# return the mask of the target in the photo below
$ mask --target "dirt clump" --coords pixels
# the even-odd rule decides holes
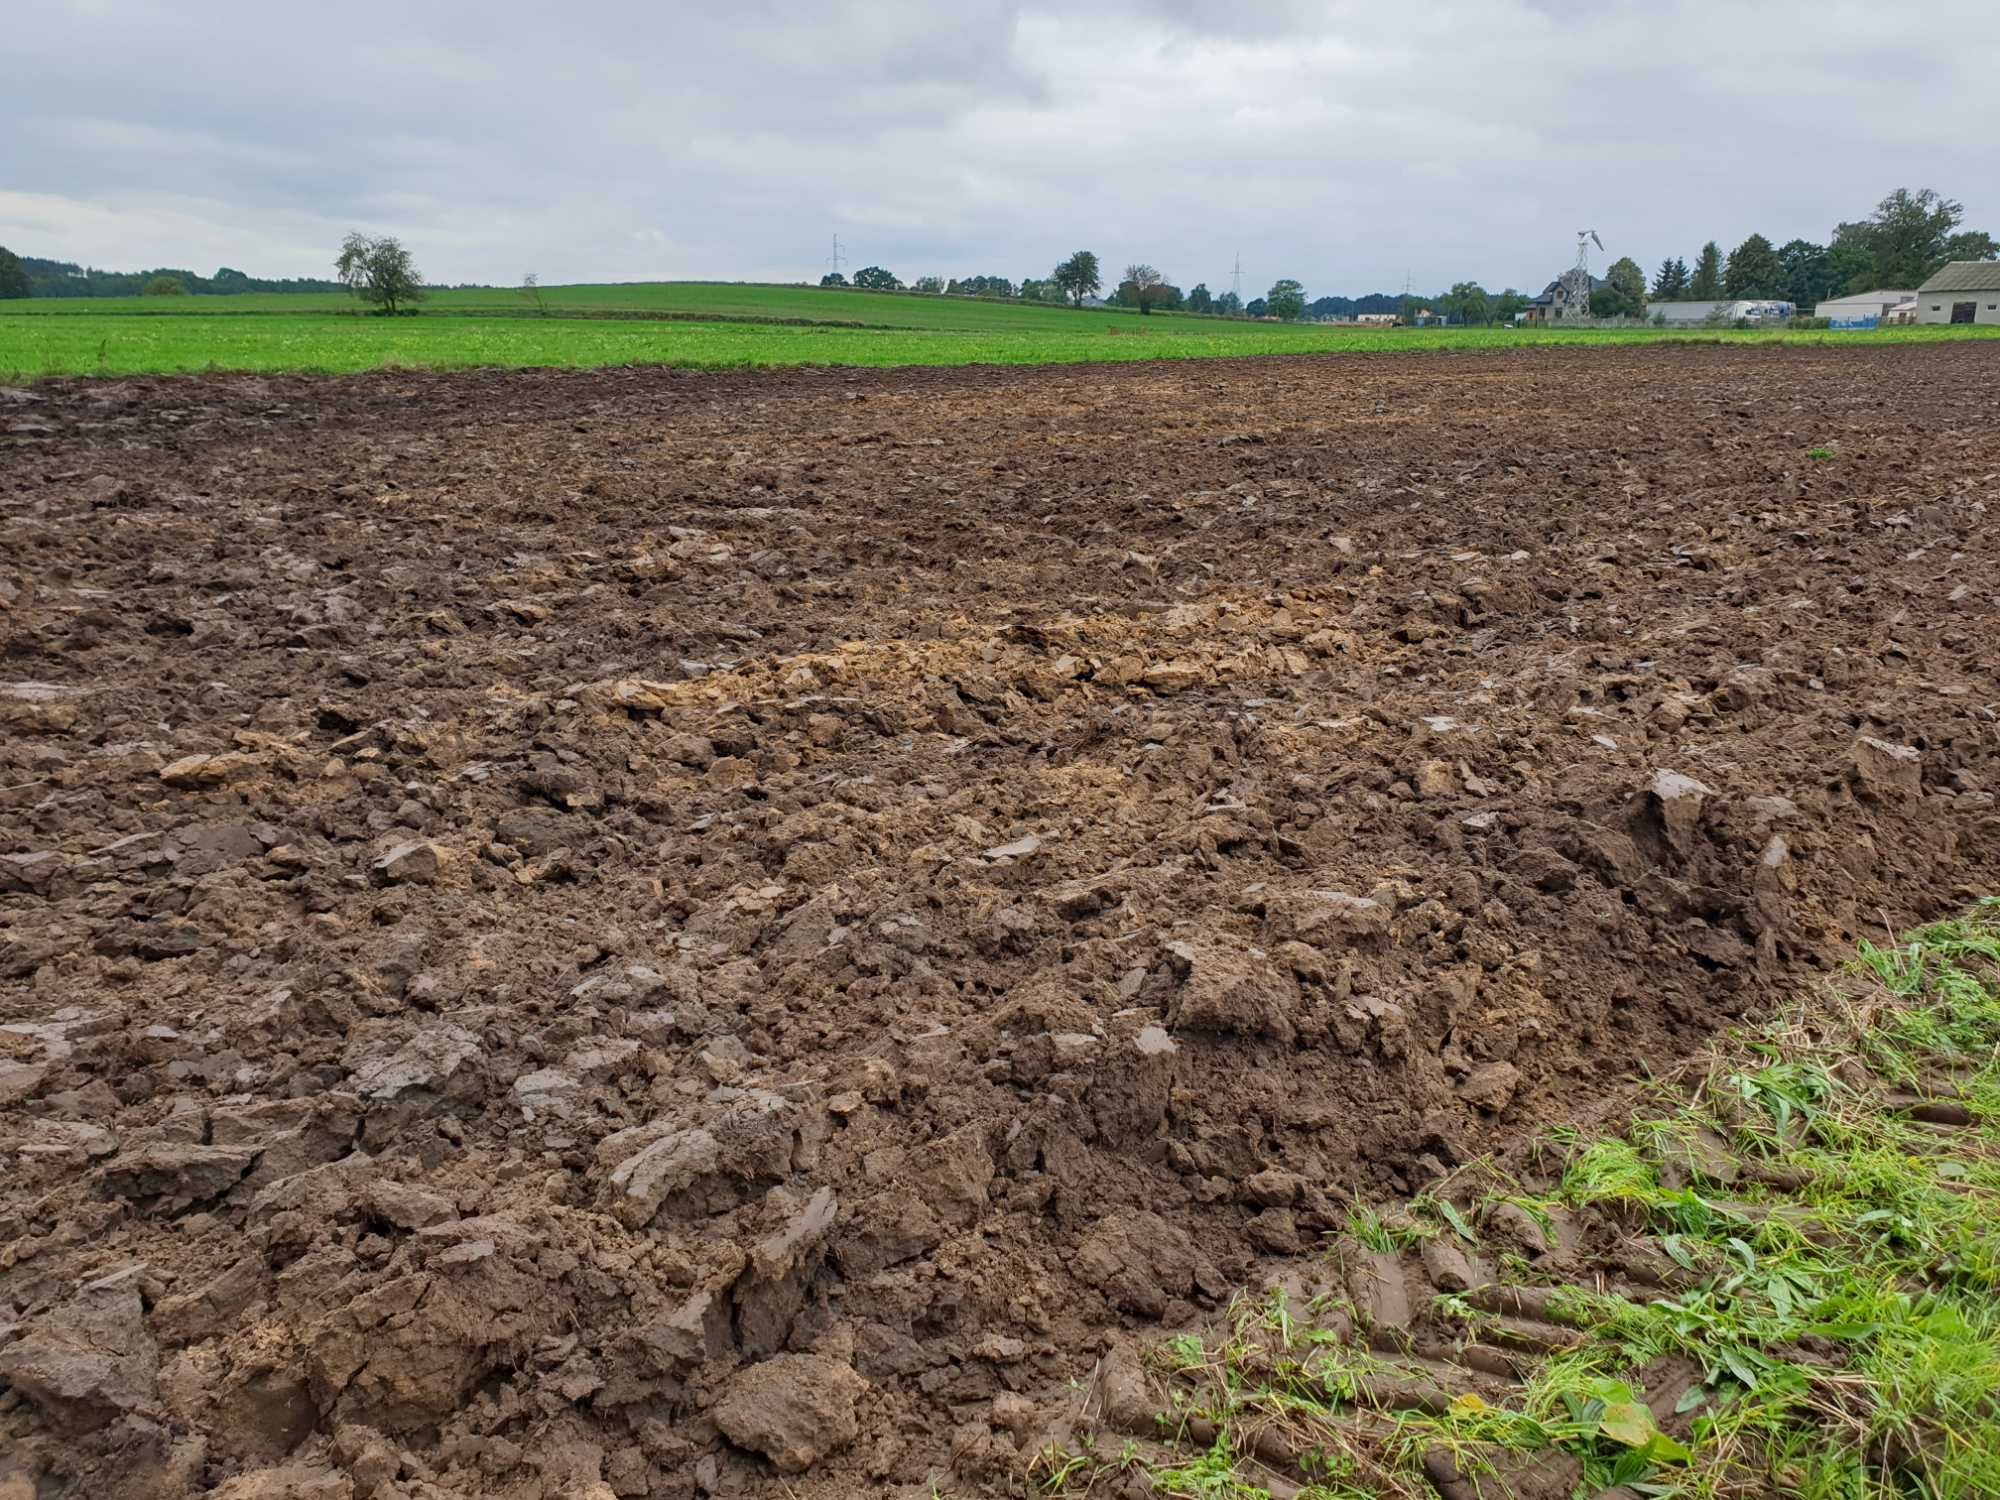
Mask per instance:
[[[714,1422],[737,1447],[766,1456],[781,1473],[806,1471],[821,1458],[851,1443],[860,1428],[854,1407],[867,1385],[849,1366],[815,1354],[777,1354],[741,1369],[728,1383],[714,1409]]]
[[[1053,369],[695,376],[648,370],[77,382],[38,388],[37,421],[0,452],[0,1386],[0,1450],[53,1496],[347,1497],[825,1495],[1003,1489],[1118,1338],[1210,1317],[1264,1262],[1313,1252],[1360,1197],[1417,1192],[1468,1158],[1607,1097],[1876,935],[1958,907],[2000,868],[1995,745],[2000,399],[1988,347],[1673,348]]]

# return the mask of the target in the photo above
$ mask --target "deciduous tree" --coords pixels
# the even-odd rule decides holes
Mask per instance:
[[[186,283],[176,277],[168,275],[159,275],[151,278],[144,287],[142,295],[149,297],[164,297],[185,296],[189,294]]]
[[[943,276],[927,275],[916,278],[911,287],[915,292],[929,294],[942,294],[947,287]]]
[[[1943,246],[1943,257],[1945,261],[1980,261],[2000,259],[2000,245],[1991,234],[1983,231],[1968,231],[1955,234]]]
[[[1165,280],[1158,270],[1146,263],[1135,263],[1127,266],[1119,288],[1120,298],[1125,305],[1134,306],[1143,314],[1149,314],[1165,300]]]
[[[1051,279],[1074,304],[1079,310],[1085,297],[1096,294],[1101,289],[1101,273],[1098,258],[1094,252],[1079,250],[1063,261],[1054,269]]]
[[[338,277],[357,298],[391,316],[408,309],[425,295],[424,283],[408,251],[394,236],[370,237],[357,232],[347,234],[335,264]]]
[[[1927,188],[1915,192],[1900,187],[1882,199],[1869,220],[1838,225],[1833,236],[1836,247],[1844,243],[1862,246],[1871,254],[1875,287],[1915,288],[1952,258],[1986,258],[1982,256],[1955,256],[1953,247],[1965,237],[1953,235],[1963,217],[1962,205]]]
[[[818,284],[824,288],[843,288],[849,285],[846,277],[838,271],[833,271],[823,275]]]
[[[1865,244],[1853,239],[1842,240],[1837,237],[1828,247],[1829,285],[1836,294],[1854,294],[1878,289],[1887,285],[1878,278],[1875,256]]]
[[[978,275],[954,280],[948,285],[947,290],[958,295],[1003,298],[1011,298],[1016,294],[1014,284],[1007,278],[995,275]],[[1029,295],[1024,289],[1022,296]]]
[[[1803,312],[1831,294],[1834,288],[1832,261],[1826,247],[1800,238],[1786,243],[1777,251],[1780,266],[1779,295],[1792,302]]]
[[[1729,254],[1723,277],[1724,295],[1733,299],[1776,298],[1780,293],[1782,268],[1776,251],[1766,237],[1754,232]]]
[[[1267,294],[1264,302],[1269,315],[1284,320],[1297,320],[1304,315],[1306,300],[1303,286],[1298,280],[1286,278],[1276,281]]]
[[[857,271],[852,278],[852,285],[859,289],[883,291],[901,290],[903,284],[894,274],[879,266],[870,266]]]
[[[1207,314],[1214,311],[1214,299],[1205,283],[1199,282],[1186,294],[1186,308],[1190,313]]]
[[[1469,325],[1485,324],[1491,318],[1491,305],[1489,295],[1477,282],[1463,281],[1453,285],[1440,300],[1440,309],[1453,322]]]
[[[1646,288],[1643,270],[1632,257],[1621,257],[1608,268],[1605,286],[1592,291],[1590,298],[1590,310],[1594,316],[1643,318],[1645,314]]]

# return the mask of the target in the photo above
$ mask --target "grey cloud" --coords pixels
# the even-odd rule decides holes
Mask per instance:
[[[2000,12],[1987,0],[1942,0],[1926,9],[1927,29],[1961,41],[1921,55],[1877,7],[1778,0],[1752,9],[1684,0],[1629,3],[1309,0],[890,3],[573,4],[356,3],[310,10],[230,0],[195,8],[102,0],[48,8],[10,37],[9,87],[0,94],[0,138],[23,144],[0,179],[0,244],[104,265],[227,263],[267,274],[320,273],[347,226],[402,232],[434,278],[510,281],[531,265],[547,280],[816,276],[836,230],[858,258],[917,273],[1037,273],[1078,244],[1220,287],[1239,248],[1250,290],[1294,274],[1315,291],[1439,286],[1458,277],[1536,286],[1566,260],[1573,227],[1594,222],[1613,254],[1691,256],[1704,238],[1823,236],[1896,185],[1931,185],[1965,200],[1972,225],[2000,230],[2000,179],[1984,146],[1991,78],[2000,74]]]

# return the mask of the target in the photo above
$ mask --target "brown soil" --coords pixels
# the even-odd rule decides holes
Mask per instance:
[[[0,1495],[27,1496],[566,1497],[970,1492],[1004,1482],[1119,1331],[1202,1320],[1265,1260],[1310,1250],[1358,1197],[1415,1191],[1470,1155],[1591,1107],[1873,934],[1946,911],[1995,885],[2000,348],[1682,348],[1051,369],[698,376],[649,371],[74,383],[0,394],[0,1153]]]

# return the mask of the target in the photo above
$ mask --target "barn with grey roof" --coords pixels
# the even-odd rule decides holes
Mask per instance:
[[[1918,291],[1917,322],[1925,324],[1975,324],[2000,326],[2000,261],[1955,261],[1947,264],[1926,281]]]

